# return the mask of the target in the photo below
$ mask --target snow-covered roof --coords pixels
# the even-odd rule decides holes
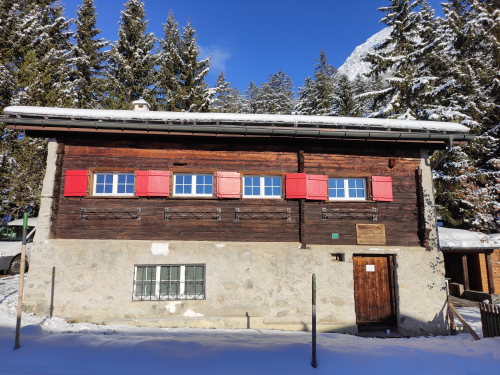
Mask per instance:
[[[146,106],[150,107],[150,104],[142,98],[139,98],[141,99],[132,102],[132,105],[148,105]]]
[[[214,113],[144,111],[120,110],[98,110],[42,107],[20,106],[11,106],[4,109],[4,116],[37,117],[55,119],[113,121],[124,121],[173,123],[222,124],[231,124],[238,123],[248,125],[255,124],[296,127],[306,127],[349,128],[363,131],[367,129],[389,131],[455,133],[468,133],[469,129],[465,126],[456,123],[425,121],[344,117],[323,116],[285,115],[253,114]]]
[[[500,234],[494,234],[490,235],[467,230],[439,227],[438,230],[440,248],[443,250],[450,249],[460,250],[461,249],[465,250],[470,249],[495,249],[500,248]]]

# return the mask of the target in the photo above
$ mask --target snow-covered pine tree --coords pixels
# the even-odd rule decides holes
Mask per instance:
[[[442,74],[442,81],[447,83],[446,89],[440,93],[439,103],[434,110],[435,114],[460,122],[471,127],[471,131],[478,136],[475,140],[464,146],[455,146],[435,174],[437,210],[448,225],[477,229],[489,232],[500,231],[500,161],[499,157],[500,111],[498,90],[500,81],[499,50],[500,42],[498,12],[498,1],[486,2],[474,0],[450,0],[443,8],[446,18],[446,33],[447,39],[442,49],[444,56],[453,56],[448,61],[447,68]],[[438,152],[434,157],[440,157]]]
[[[153,33],[146,33],[148,23],[144,7],[144,3],[138,0],[128,0],[125,4],[125,9],[121,13],[121,19],[118,33],[119,39],[112,45],[109,54],[109,63],[106,75],[107,81],[108,100],[106,105],[110,108],[119,109],[132,109],[132,102],[142,97],[150,104],[152,109],[156,109],[157,104],[154,87],[156,80],[156,71],[157,57],[152,53],[156,38]]]
[[[206,112],[210,110],[211,91],[205,81],[210,67],[210,58],[198,61],[200,51],[196,43],[197,39],[196,30],[192,27],[190,22],[183,28],[182,35],[171,11],[164,26],[164,38],[160,40],[158,89],[160,106],[163,110],[176,111]]]
[[[295,96],[293,83],[289,76],[285,74],[281,69],[280,72],[276,73],[270,75],[267,82],[263,83],[258,91],[255,99],[256,113],[273,114],[290,114],[293,112],[295,105]]]
[[[2,95],[2,107],[13,104],[52,106],[70,106],[74,104],[68,57],[71,49],[69,25],[71,21],[64,18],[64,8],[58,1],[46,0],[34,1],[24,0],[0,1],[1,16],[0,23],[0,62],[3,71],[1,80],[4,85]],[[0,204],[0,216],[2,220],[18,218],[22,212],[27,211],[37,215],[46,153],[46,141],[42,139],[30,138],[19,132],[8,130],[2,125],[0,129],[2,133],[0,155],[0,189],[2,193],[2,200]]]
[[[254,113],[252,114],[258,113],[257,110],[258,110],[256,101],[258,97],[259,91],[259,87],[252,81],[251,81],[249,87],[248,85],[245,91],[245,107],[244,112],[247,113]]]
[[[388,80],[391,85],[391,90],[383,90],[378,96],[391,95],[388,105],[380,111],[372,113],[369,116],[408,119],[415,119],[417,115],[416,111],[419,92],[424,89],[425,79],[419,76],[420,68],[417,61],[421,58],[420,55],[426,53],[426,48],[421,44],[419,32],[419,14],[413,10],[422,4],[422,0],[390,0],[391,5],[378,9],[386,13],[385,17],[380,21],[393,28],[390,37],[383,43],[375,47],[375,52],[368,54],[366,60],[374,64],[370,76],[376,76],[386,72],[391,69],[394,75]],[[392,47],[384,51],[388,46]]]
[[[231,83],[227,82],[223,70],[217,78],[214,89],[214,93],[212,101],[212,111],[222,113],[239,113],[243,111],[243,104],[241,96],[238,89],[234,87],[232,87]]]
[[[316,80],[314,80],[309,76],[304,80],[304,85],[298,88],[298,95],[297,104],[296,108],[295,113],[299,115],[315,115],[317,111],[318,106],[318,102],[317,98],[319,97],[318,91],[317,84]]]
[[[320,50],[320,59],[316,58],[314,77],[314,79],[307,77],[303,86],[298,88],[298,94],[297,107],[295,113],[299,114],[318,115],[331,115],[332,107],[334,100],[334,79],[336,70],[328,61],[326,54],[323,50]]]
[[[102,50],[110,43],[102,38],[96,39],[101,30],[96,28],[97,15],[94,0],[84,0],[77,10],[76,31],[74,37],[75,41],[72,52],[72,57],[71,62],[73,66],[73,84],[76,92],[77,100],[76,106],[79,108],[100,108],[104,99],[105,83],[103,75],[106,62],[106,53]]]
[[[319,115],[329,115],[331,112],[335,94],[334,81],[334,77],[336,70],[333,65],[329,64],[327,59],[326,54],[323,50],[320,50],[320,58],[316,59],[315,78],[317,94],[316,101],[317,103],[314,114]]]
[[[347,117],[358,117],[362,114],[356,97],[355,88],[353,84],[345,74],[341,74],[336,78],[337,82],[334,93],[334,114],[338,116]]]

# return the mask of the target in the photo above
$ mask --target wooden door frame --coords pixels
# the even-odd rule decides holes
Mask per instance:
[[[391,305],[391,313],[392,317],[391,322],[395,331],[398,327],[397,314],[397,304],[396,293],[395,262],[395,258],[396,254],[377,254],[355,253],[352,257],[363,257],[367,258],[372,257],[383,257],[387,258],[389,275],[389,282]],[[357,321],[356,303],[355,304],[355,311],[356,319]],[[354,277],[354,258],[353,260],[353,279]]]

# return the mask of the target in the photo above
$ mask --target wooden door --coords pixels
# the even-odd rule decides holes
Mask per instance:
[[[378,257],[370,256],[353,256],[354,270],[354,282],[355,300],[356,320],[357,324],[381,323],[391,325],[395,322],[394,288],[393,277],[393,261],[392,256],[382,256]]]

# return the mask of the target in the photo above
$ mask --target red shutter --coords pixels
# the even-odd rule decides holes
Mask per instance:
[[[313,200],[328,200],[328,179],[326,175],[307,175],[307,194],[306,199]]]
[[[372,176],[372,195],[374,201],[388,201],[393,202],[392,185],[392,178],[383,176]]]
[[[307,194],[306,173],[289,173],[285,175],[286,191],[286,199],[295,199],[306,198]]]
[[[236,172],[217,172],[217,192],[216,194],[218,198],[241,198],[241,189],[240,184],[241,182],[240,177],[240,173]]]
[[[86,170],[67,170],[66,172],[65,179],[64,196],[87,196],[88,178],[89,172]]]
[[[169,196],[170,180],[170,171],[150,170],[147,171],[137,171],[136,176],[136,196],[154,196],[167,197]]]

